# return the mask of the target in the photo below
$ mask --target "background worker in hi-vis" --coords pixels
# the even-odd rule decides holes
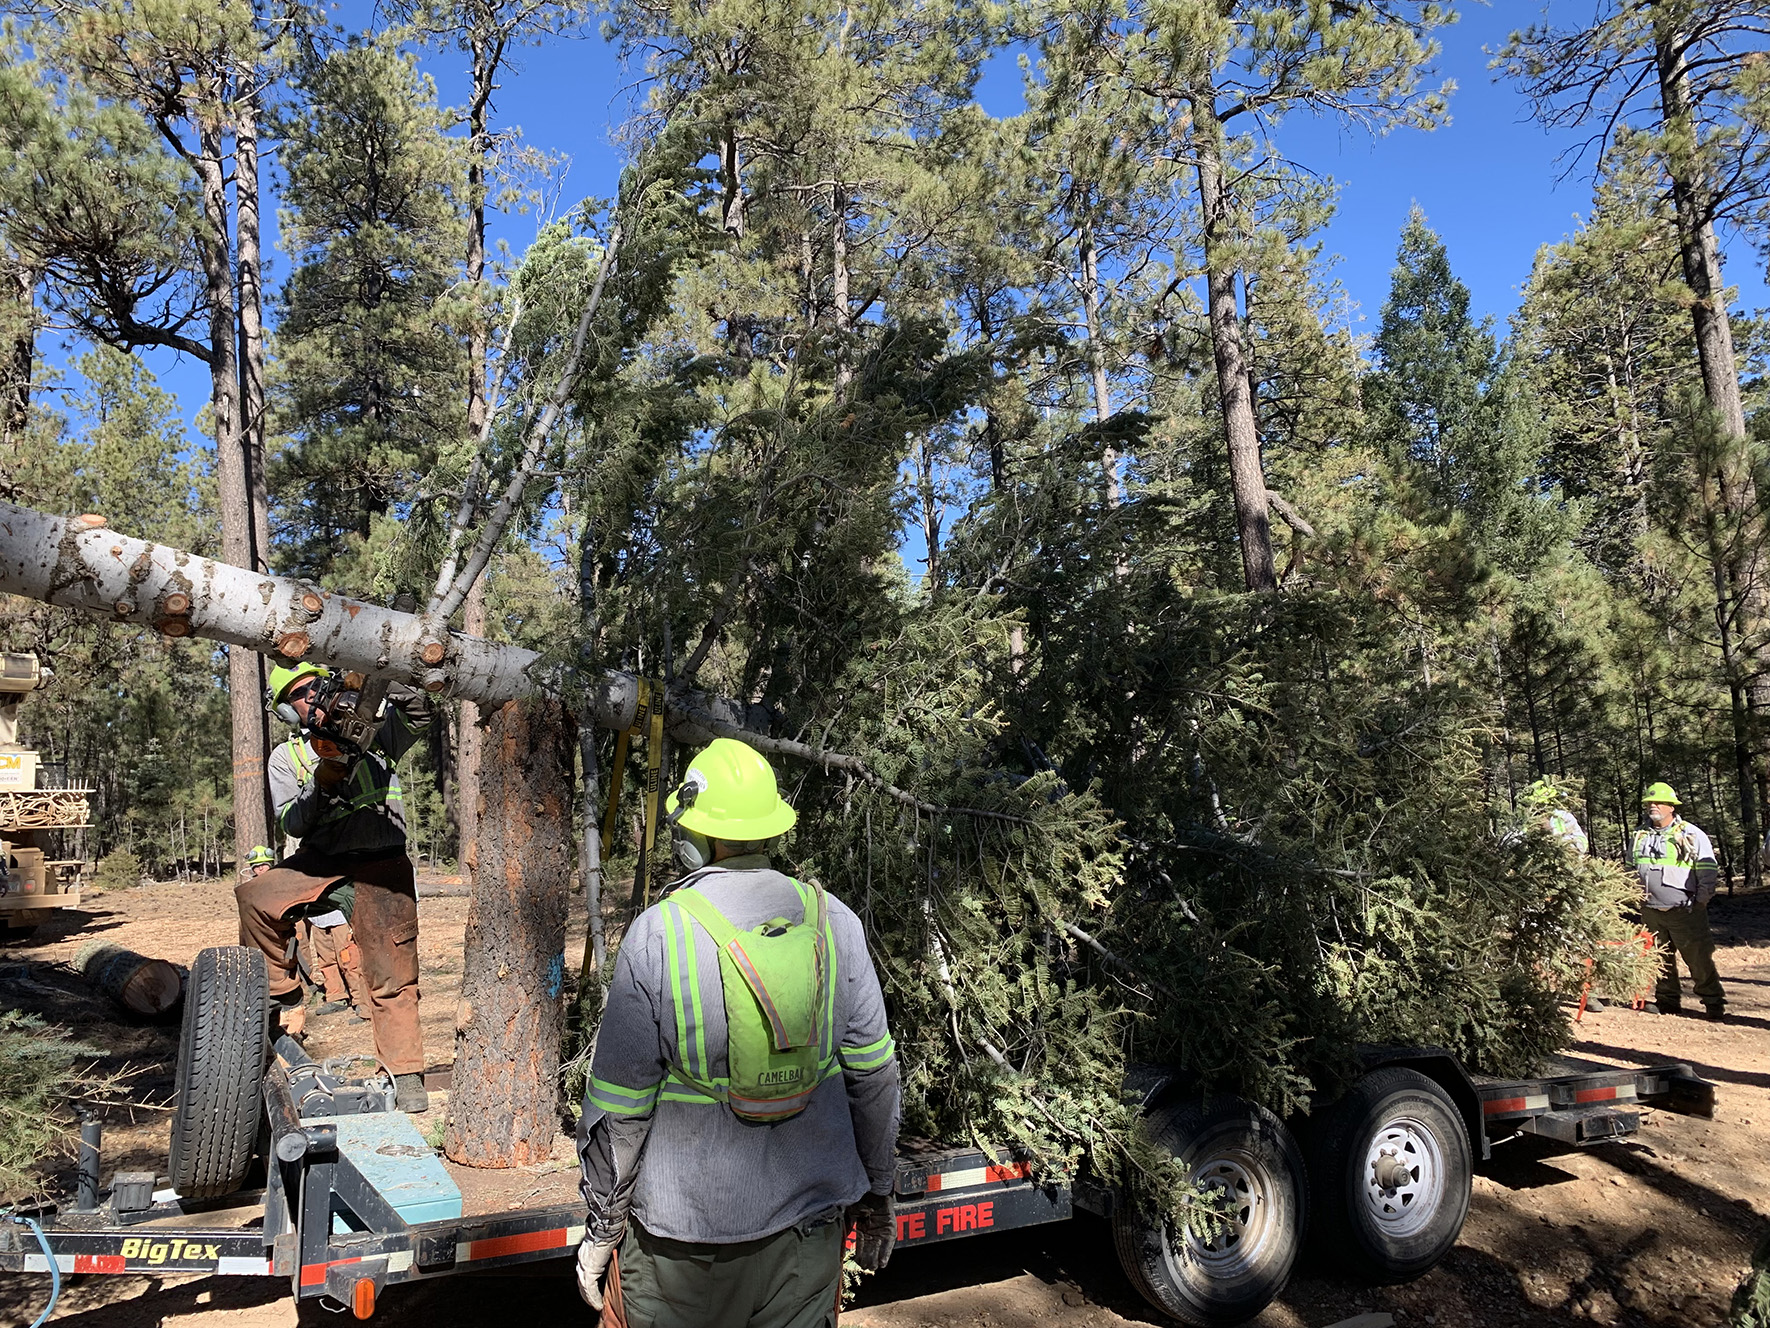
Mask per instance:
[[[814,1328],[836,1323],[846,1234],[856,1230],[855,1259],[865,1268],[883,1268],[895,1240],[891,1195],[900,1100],[899,1074],[879,984],[857,916],[814,883],[801,883],[771,868],[769,846],[796,821],[765,759],[741,742],[721,738],[701,752],[668,802],[683,879],[635,922],[622,944],[594,1052],[578,1143],[589,1220],[578,1256],[579,1289],[607,1324],[637,1328]]]
[[[1717,865],[1709,836],[1678,814],[1679,800],[1670,785],[1660,781],[1649,786],[1642,796],[1647,825],[1635,832],[1630,854],[1643,886],[1643,920],[1664,960],[1656,987],[1655,1007],[1658,1013],[1679,1013],[1682,1004],[1677,965],[1680,955],[1690,971],[1695,994],[1703,1001],[1710,1020],[1725,1018],[1725,996],[1713,958],[1715,946],[1706,908],[1717,887]]]

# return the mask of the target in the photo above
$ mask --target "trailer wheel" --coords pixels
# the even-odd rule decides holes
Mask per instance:
[[[185,1200],[223,1197],[239,1189],[251,1164],[261,1111],[260,1088],[266,1058],[268,1007],[268,981],[265,957],[255,949],[222,947],[202,950],[191,965],[176,1072],[169,1173],[173,1188]]]
[[[1327,1109],[1313,1135],[1310,1164],[1316,1244],[1333,1264],[1350,1268],[1370,1283],[1389,1284],[1412,1280],[1427,1272],[1456,1244],[1470,1203],[1472,1164],[1470,1144],[1460,1115],[1444,1089],[1426,1076],[1404,1067],[1386,1067],[1361,1077],[1344,1097]]]
[[[1114,1236],[1121,1263],[1133,1285],[1150,1303],[1185,1324],[1206,1328],[1242,1323],[1258,1314],[1285,1286],[1297,1258],[1306,1224],[1308,1193],[1305,1165],[1299,1148],[1281,1121],[1267,1109],[1235,1097],[1218,1097],[1204,1104],[1173,1107],[1150,1113],[1144,1127],[1155,1142],[1188,1164],[1193,1182],[1217,1193],[1227,1202],[1228,1228],[1215,1233],[1173,1232],[1168,1221],[1142,1213],[1131,1203],[1118,1204],[1113,1215]]]

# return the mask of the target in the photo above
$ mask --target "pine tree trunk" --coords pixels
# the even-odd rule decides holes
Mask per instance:
[[[13,303],[9,321],[10,346],[5,358],[4,377],[4,401],[0,403],[4,424],[0,444],[13,448],[22,443],[29,420],[32,375],[34,371],[34,336],[36,328],[36,312],[34,304],[35,274],[24,261],[8,255],[0,265],[7,289],[1,297]],[[10,495],[12,485],[9,476],[16,454],[6,456],[7,479],[0,480],[0,488]]]
[[[217,115],[206,113],[201,117],[195,163],[200,185],[205,226],[200,244],[209,319],[209,348],[223,560],[238,568],[252,568],[257,561],[253,545],[251,496],[240,414],[235,296],[225,175],[223,131]],[[266,730],[259,656],[251,651],[229,650],[228,672],[234,757],[232,781],[236,863],[242,867],[252,847],[270,842],[265,787]],[[220,104],[218,92],[210,105]],[[184,635],[174,627],[168,634]]]
[[[239,365],[242,433],[252,514],[252,543],[258,571],[270,569],[270,551],[266,455],[265,341],[262,308],[262,268],[260,222],[260,185],[255,94],[242,97],[235,107],[235,195],[238,218],[239,324]]]
[[[491,150],[489,127],[490,100],[504,42],[476,30],[471,40],[472,88],[468,111],[468,187],[469,219],[466,275],[475,303],[468,325],[468,433],[474,439],[480,438],[490,406],[486,383],[489,336],[485,315],[485,288],[487,165]],[[477,872],[482,735],[479,725],[479,708],[469,700],[460,705],[455,762],[455,811],[460,869],[471,886]],[[482,636],[485,626],[485,592],[483,575],[470,589],[463,606],[463,628],[469,635]]]
[[[835,354],[835,392],[838,397],[845,396],[852,382],[853,374],[851,358],[852,312],[850,298],[850,273],[847,226],[848,200],[844,186],[838,184],[831,187],[831,241],[832,263],[831,304],[836,341]]]
[[[1113,414],[1108,373],[1102,339],[1103,331],[1101,285],[1098,267],[1098,255],[1091,226],[1084,226],[1078,244],[1081,269],[1085,325],[1088,337],[1088,355],[1097,423],[1105,423]],[[1117,451],[1109,443],[1103,446],[1103,464],[1106,506],[1109,510],[1118,508],[1122,500]]]
[[[1720,499],[1730,526],[1762,522],[1758,497],[1746,450],[1746,423],[1713,218],[1713,187],[1704,174],[1685,52],[1686,39],[1672,6],[1658,0],[1651,5],[1656,69],[1661,94],[1663,139],[1677,223],[1683,276],[1690,291],[1693,332],[1707,400],[1718,419],[1724,438],[1717,478]],[[1766,587],[1754,553],[1762,541],[1741,530],[1725,539],[1710,538],[1716,561],[1717,614],[1723,635],[1723,666],[1731,693],[1741,827],[1747,839],[1744,856],[1748,889],[1758,888],[1762,874],[1757,848],[1759,821],[1757,787],[1762,776],[1752,768],[1762,760],[1761,718],[1770,708],[1770,645],[1741,648],[1739,637],[1758,642],[1770,610],[1770,587]],[[1729,621],[1737,611],[1740,621],[1738,634],[1729,642]]]
[[[1690,98],[1688,72],[1683,49],[1686,35],[1675,28],[1675,18],[1662,1],[1653,6],[1656,64],[1662,103],[1662,129],[1677,222],[1684,279],[1692,294],[1691,313],[1706,395],[1730,438],[1745,438],[1745,424],[1729,316],[1725,305],[1719,253],[1711,215],[1711,190],[1702,175],[1695,115]]]
[[[270,548],[266,443],[265,340],[262,311],[262,268],[260,222],[260,190],[256,93],[243,97],[235,109],[235,196],[238,221],[237,243],[239,282],[239,364],[242,442],[251,513],[251,540],[254,570],[270,571]],[[269,844],[274,817],[267,780],[261,780],[266,834],[253,842]],[[268,716],[260,704],[254,709],[263,751],[270,750]],[[266,680],[263,657],[255,654],[250,662],[256,670],[254,698],[261,697]]]
[[[461,702],[456,752],[457,806],[456,812],[459,836],[459,856],[462,871],[470,886],[476,878],[478,863],[479,810],[481,802],[482,754],[485,736],[480,726],[480,709],[471,699]],[[485,593],[483,576],[475,584],[464,602],[463,629],[469,636],[483,636],[485,625]]]
[[[1197,130],[1194,142],[1203,218],[1203,241],[1208,301],[1207,311],[1226,439],[1245,585],[1249,591],[1273,591],[1277,584],[1267,494],[1236,295],[1237,273],[1230,250],[1231,205],[1221,156],[1223,137],[1211,96],[1202,96],[1192,101]]]
[[[453,1162],[482,1167],[524,1166],[547,1160],[551,1155],[559,1112],[558,1059],[564,1028],[564,948],[571,858],[572,762],[567,726],[559,702],[508,703],[493,713],[488,726],[490,759],[481,774],[487,813],[481,831],[481,868],[474,886],[466,929],[451,1103],[443,1150]]]

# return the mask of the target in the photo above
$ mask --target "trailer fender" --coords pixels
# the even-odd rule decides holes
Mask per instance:
[[[1485,1129],[1480,1099],[1461,1062],[1454,1054],[1442,1048],[1422,1047],[1368,1046],[1360,1049],[1360,1062],[1365,1073],[1388,1066],[1399,1066],[1411,1069],[1431,1079],[1446,1091],[1455,1105],[1467,1131],[1472,1151],[1479,1160],[1485,1161],[1491,1158],[1491,1145]]]

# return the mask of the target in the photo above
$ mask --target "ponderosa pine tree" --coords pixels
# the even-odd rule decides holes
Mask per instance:
[[[421,548],[369,550],[390,540],[389,512],[410,507],[420,477],[430,474],[444,446],[457,446],[467,430],[459,383],[467,373],[466,347],[458,329],[469,308],[454,295],[466,230],[460,146],[447,135],[432,86],[409,58],[380,41],[309,54],[294,71],[295,109],[275,123],[283,147],[282,243],[295,265],[281,293],[277,334],[276,431],[284,440],[273,477],[282,523],[282,555],[289,569],[381,599],[394,588],[422,585],[434,575]]]

